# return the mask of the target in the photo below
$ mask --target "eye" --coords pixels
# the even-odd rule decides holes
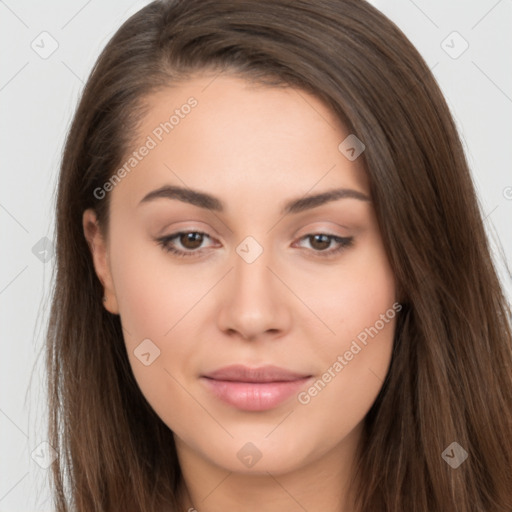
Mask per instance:
[[[327,257],[338,253],[353,245],[353,237],[339,237],[339,236],[322,233],[307,234],[298,241],[301,242],[308,242],[310,247],[315,252],[320,254],[317,255]]]
[[[205,240],[211,238],[208,234],[196,231],[182,231],[157,239],[157,241],[166,252],[170,252],[179,257],[195,256],[199,254],[204,247],[202,245]]]
[[[207,233],[196,231],[182,231],[157,239],[157,241],[164,251],[169,252],[178,257],[182,257],[199,256],[203,249],[208,248],[203,245],[206,240],[213,240]],[[298,246],[301,247],[300,242],[308,242],[310,248],[302,246],[302,248],[311,250],[316,256],[327,257],[332,256],[339,253],[353,244],[353,237],[343,237],[322,233],[307,234],[299,240]],[[213,243],[210,247],[214,247]]]

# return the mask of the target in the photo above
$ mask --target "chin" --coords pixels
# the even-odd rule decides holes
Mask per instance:
[[[258,435],[253,436],[249,434],[243,436],[238,436],[223,443],[214,442],[215,447],[213,451],[207,447],[200,447],[198,451],[201,456],[207,459],[216,466],[235,473],[266,476],[270,473],[275,476],[292,472],[298,470],[312,462],[323,453],[329,450],[328,446],[309,445],[306,440],[297,439],[293,434],[287,435],[283,431],[282,436],[276,436],[273,440],[269,438],[265,439],[264,436]]]

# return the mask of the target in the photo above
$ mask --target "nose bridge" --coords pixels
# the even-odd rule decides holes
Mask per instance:
[[[233,261],[233,270],[219,319],[220,327],[224,330],[236,331],[245,338],[253,338],[267,331],[277,332],[287,328],[289,317],[289,313],[283,301],[282,293],[278,290],[280,284],[268,267],[272,268],[273,256],[272,251],[267,249],[252,237],[247,237],[237,246]]]
[[[271,295],[270,290],[272,284],[270,281],[271,273],[267,267],[271,266],[272,254],[268,247],[264,248],[254,237],[250,236],[244,239],[236,248],[236,256],[234,262],[234,293],[241,299],[245,300],[253,298],[256,301]]]

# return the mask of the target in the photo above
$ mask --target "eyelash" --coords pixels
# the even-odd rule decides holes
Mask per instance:
[[[183,251],[171,245],[173,240],[178,238],[182,235],[190,234],[192,233],[202,235],[206,237],[211,238],[208,234],[198,231],[182,231],[160,238],[156,240],[165,252],[171,253],[177,257],[181,258],[186,257],[192,257],[199,256],[201,249]],[[299,240],[303,240],[320,235],[327,237],[331,243],[333,240],[339,244],[336,249],[322,250],[316,250],[312,249],[316,256],[327,258],[334,256],[343,251],[352,245],[354,240],[353,237],[342,237],[320,232],[308,234],[300,238]]]

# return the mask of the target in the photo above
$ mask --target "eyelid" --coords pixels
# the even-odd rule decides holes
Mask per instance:
[[[342,237],[345,236],[340,233],[332,232],[335,230],[339,230],[341,229],[347,232],[354,230],[346,225],[341,224],[334,222],[321,222],[316,222],[310,223],[295,230],[292,236],[295,237],[301,237],[305,235],[312,234],[323,234]],[[304,232],[304,235],[299,234]]]
[[[170,234],[159,237],[155,239],[162,247],[166,251],[180,253],[188,255],[199,254],[204,250],[210,247],[202,247],[198,249],[171,249],[171,241],[178,238],[183,235],[191,233],[195,233],[201,235],[205,238],[215,241],[215,238],[208,233],[207,232],[191,228],[193,229],[181,229]]]

